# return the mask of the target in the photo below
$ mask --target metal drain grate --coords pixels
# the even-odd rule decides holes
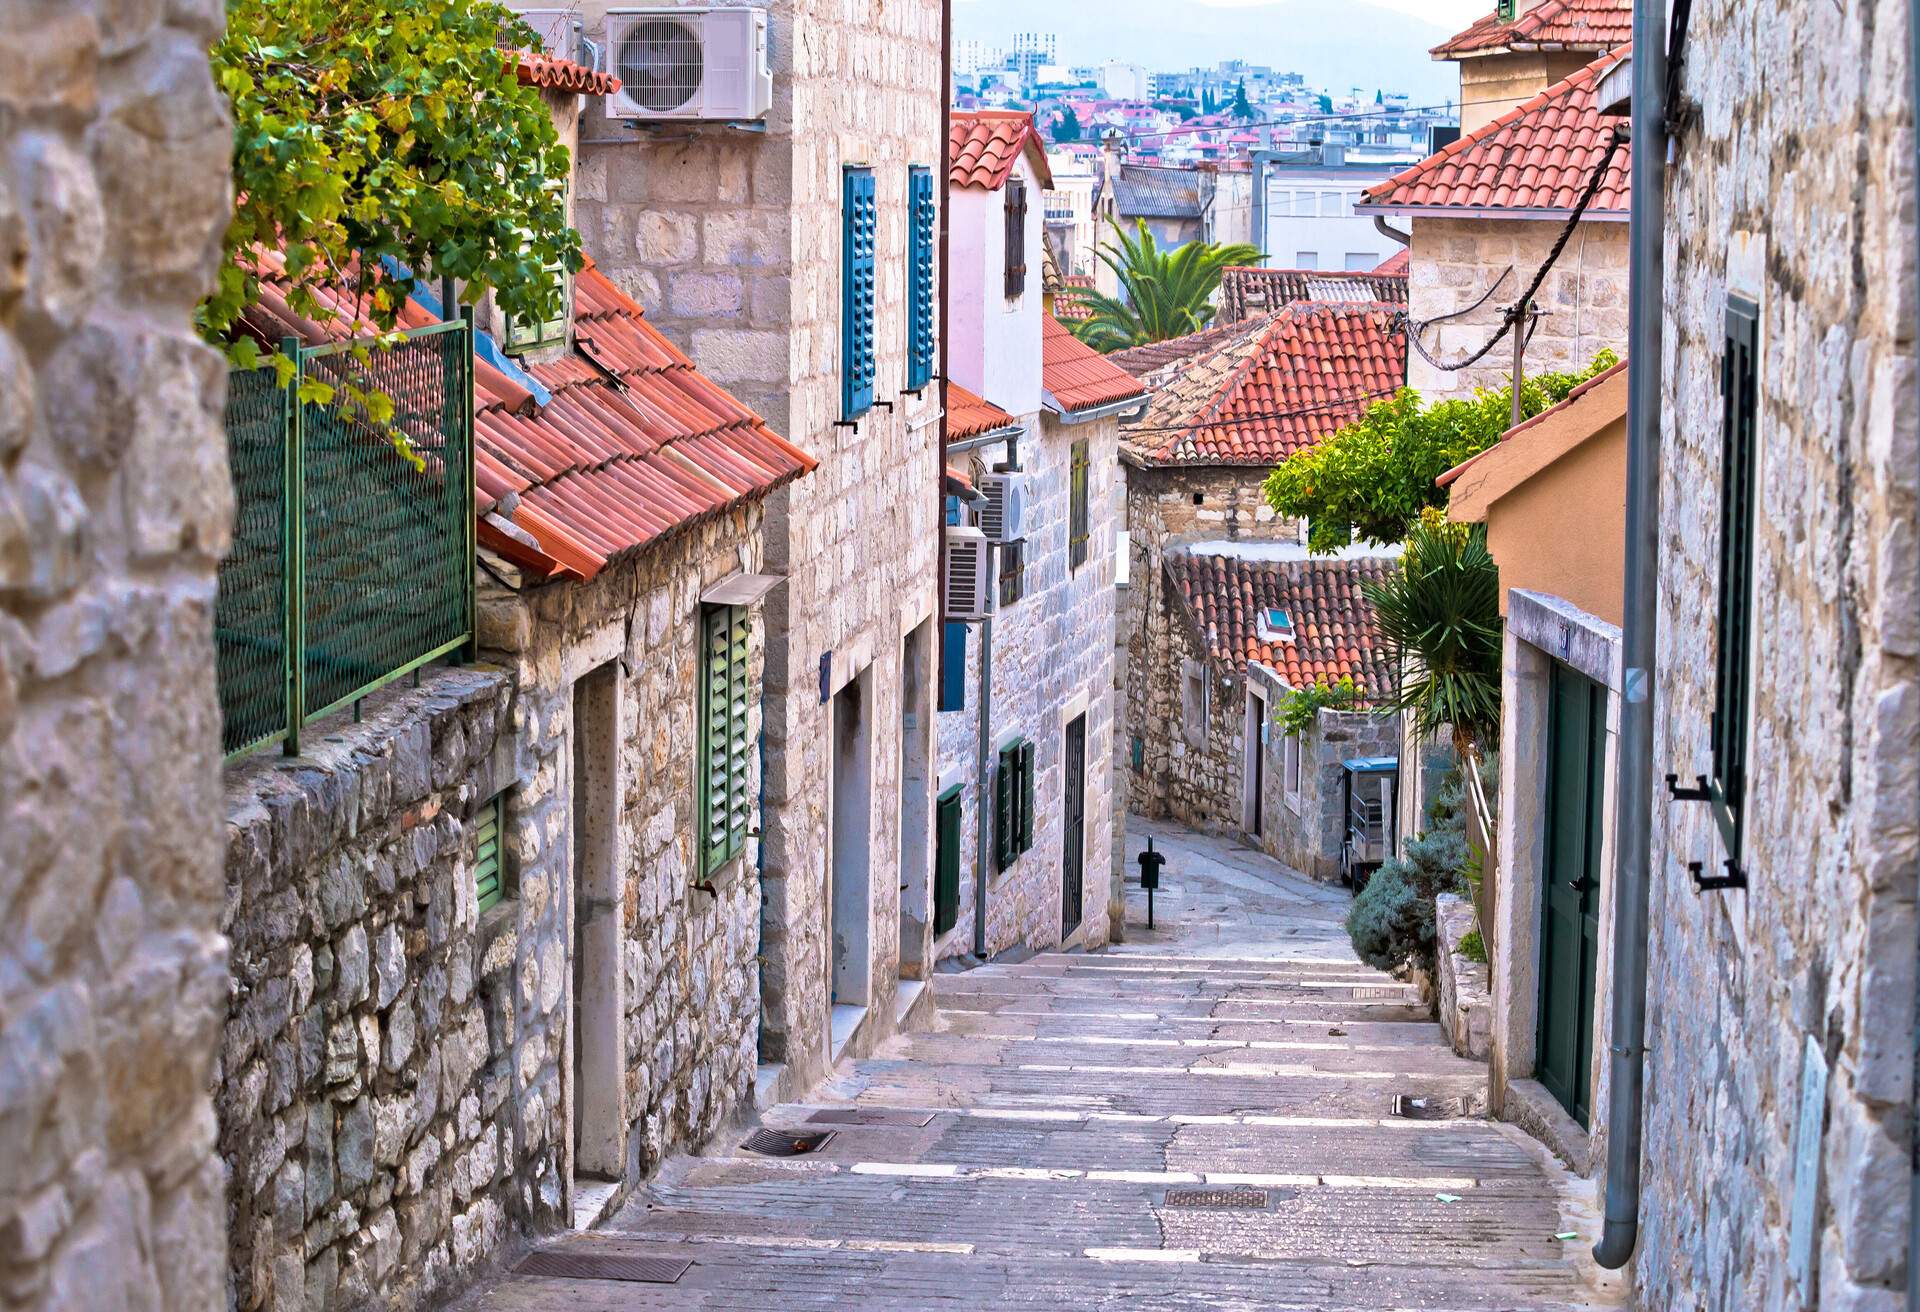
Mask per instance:
[[[934,1119],[934,1113],[892,1108],[829,1108],[815,1111],[807,1118],[809,1124],[820,1124],[854,1126],[876,1126],[924,1128]]]
[[[1409,1000],[1408,990],[1404,987],[1386,986],[1357,986],[1351,989],[1351,997],[1355,1000],[1393,1000],[1405,1002]]]
[[[805,1155],[821,1151],[834,1137],[834,1132],[806,1133],[791,1133],[762,1128],[754,1131],[742,1145],[745,1150],[766,1156],[787,1157]]]
[[[511,1270],[521,1276],[661,1284],[676,1284],[692,1265],[692,1261],[676,1258],[636,1256],[579,1252],[558,1249],[532,1253]]]
[[[1426,1121],[1437,1121],[1463,1118],[1469,1115],[1465,1100],[1458,1097],[1437,1097],[1397,1095],[1393,1104],[1393,1115],[1401,1118]]]
[[[1240,1188],[1229,1189],[1173,1188],[1166,1191],[1165,1205],[1169,1207],[1200,1208],[1218,1210],[1265,1210],[1269,1204],[1269,1191],[1262,1189]]]

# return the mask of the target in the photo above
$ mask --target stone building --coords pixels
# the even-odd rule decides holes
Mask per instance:
[[[219,1307],[224,1237],[209,1081],[226,993],[219,870],[218,720],[211,635],[215,567],[228,542],[232,503],[219,417],[225,370],[194,333],[193,309],[212,284],[228,211],[230,129],[205,58],[223,18],[217,0],[126,7],[58,1],[0,6],[0,42],[9,52],[0,110],[0,750],[9,783],[0,823],[6,927],[0,934],[0,1045],[7,1065],[0,1105],[0,1275],[10,1307],[57,1310],[104,1306]]]
[[[1409,359],[1408,382],[1429,401],[1507,386],[1514,366],[1511,337],[1477,360],[1468,360],[1488,340],[1549,257],[1595,170],[1605,161],[1603,181],[1535,298],[1523,360],[1526,373],[1584,369],[1603,348],[1624,353],[1626,343],[1627,239],[1630,145],[1611,146],[1617,120],[1602,116],[1596,103],[1597,84],[1622,55],[1605,54],[1365,194],[1357,213],[1411,218],[1409,312],[1421,346]],[[1559,0],[1543,0],[1536,13],[1559,8]]]
[[[1466,29],[1432,49],[1434,59],[1459,64],[1462,132],[1470,134],[1580,69],[1596,56],[1630,41],[1632,0],[1513,0],[1478,19]]]
[[[936,652],[935,587],[941,490],[938,391],[915,369],[910,323],[935,294],[931,262],[913,258],[935,219],[934,198],[912,192],[942,164],[941,9],[933,0],[778,0],[767,6],[772,109],[750,132],[717,122],[638,128],[588,103],[576,195],[578,226],[601,268],[695,364],[820,462],[812,476],[777,491],[766,503],[761,568],[786,580],[765,604],[762,823],[758,870],[760,993],[759,1056],[765,1093],[799,1092],[818,1080],[838,1052],[891,1032],[930,961],[927,925],[902,907],[930,877],[933,768],[929,724]],[[578,6],[585,30],[621,69],[601,0]]]

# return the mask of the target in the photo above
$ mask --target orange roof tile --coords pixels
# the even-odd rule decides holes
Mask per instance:
[[[1167,574],[1210,658],[1241,674],[1254,661],[1271,668],[1296,690],[1350,676],[1361,689],[1363,701],[1380,698],[1392,687],[1393,668],[1372,609],[1362,593],[1362,583],[1384,581],[1399,565],[1391,558],[1256,560],[1224,555],[1171,553],[1164,559]],[[1294,642],[1268,641],[1259,636],[1259,617],[1270,608],[1285,611],[1294,628]]]
[[[1414,166],[1364,192],[1356,213],[1410,212],[1475,214],[1487,211],[1525,211],[1557,215],[1572,211],[1604,154],[1615,125],[1598,113],[1596,89],[1601,76],[1629,52],[1622,46]],[[1625,218],[1629,210],[1631,147],[1624,145],[1614,153],[1606,175],[1587,213],[1597,217]]]
[[[1074,322],[1083,321],[1092,317],[1093,310],[1080,293],[1093,291],[1095,284],[1092,275],[1063,275],[1060,287],[1055,295],[1054,316],[1063,322]]]
[[[948,165],[951,184],[954,188],[994,191],[1005,185],[1020,154],[1025,153],[1034,167],[1041,187],[1051,187],[1052,179],[1040,133],[1036,130],[1031,112],[978,110],[953,112],[949,128]]]
[[[1344,302],[1408,303],[1408,280],[1406,272],[1384,274],[1377,271],[1355,272],[1324,272],[1316,270],[1234,266],[1222,271],[1219,318],[1226,322],[1236,322],[1304,301]]]
[[[1316,444],[1404,386],[1407,347],[1402,309],[1390,305],[1302,302],[1246,324],[1223,345],[1197,358],[1159,389],[1140,422],[1122,430],[1123,450],[1133,463],[1162,466],[1218,465],[1271,465],[1298,450]]]
[[[1392,276],[1406,278],[1410,272],[1410,247],[1403,246],[1394,254],[1377,266],[1372,272],[1377,277]]]
[[[622,84],[619,77],[570,60],[530,51],[513,51],[507,56],[515,62],[518,79],[521,84],[553,91],[592,94],[609,94],[619,90]]]
[[[949,380],[947,384],[947,434],[950,439],[964,439],[1015,426],[1017,422],[1012,415],[957,383]]]
[[[1542,0],[1509,22],[1501,20],[1497,13],[1488,14],[1430,51],[1436,59],[1453,60],[1512,51],[1554,50],[1605,51],[1631,39],[1632,0]]]
[[[1138,380],[1077,339],[1054,315],[1043,316],[1043,386],[1052,408],[1071,414],[1148,395],[1147,390]]]
[[[1183,370],[1186,364],[1217,349],[1249,331],[1247,322],[1221,322],[1195,333],[1110,353],[1105,358],[1151,387],[1161,386]]]

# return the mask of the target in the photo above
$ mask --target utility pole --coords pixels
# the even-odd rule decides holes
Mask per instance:
[[[1523,421],[1522,393],[1525,345],[1529,320],[1531,316],[1531,302],[1523,300],[1514,307],[1512,332],[1513,342],[1511,427],[1516,427]]]

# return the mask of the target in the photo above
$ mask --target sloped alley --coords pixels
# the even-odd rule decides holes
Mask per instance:
[[[1586,1258],[1596,1228],[1590,1193],[1515,1129],[1472,1116],[1431,1122],[1394,1116],[1396,1096],[1478,1101],[1485,1071],[1453,1055],[1404,985],[1355,962],[1340,924],[1347,898],[1243,848],[1136,823],[1135,850],[1149,833],[1171,860],[1150,933],[1142,894],[1131,891],[1129,943],[1101,954],[1046,954],[937,979],[938,1012],[929,1031],[902,1037],[884,1054],[848,1063],[814,1103],[771,1110],[766,1127],[835,1135],[818,1155],[778,1160],[738,1150],[744,1131],[704,1155],[676,1158],[600,1230],[553,1246],[564,1251],[691,1260],[674,1285],[510,1276],[470,1297],[463,1312],[589,1312],[617,1308],[977,1308],[997,1307],[1562,1309],[1612,1305],[1615,1281],[1602,1283]],[[818,1123],[826,1109],[880,1113],[881,1124]]]

